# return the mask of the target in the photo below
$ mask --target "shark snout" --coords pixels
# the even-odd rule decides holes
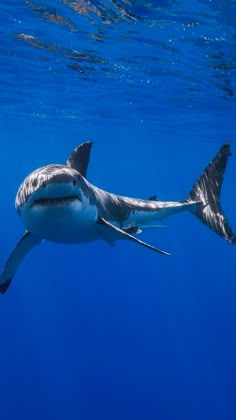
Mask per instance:
[[[44,181],[43,184],[44,187],[47,187],[47,185],[56,184],[66,184],[70,185],[70,184],[74,186],[78,185],[78,176],[69,174],[65,174],[64,173],[60,174],[56,174],[52,177],[49,179]]]
[[[80,199],[81,193],[80,189],[78,185],[78,181],[74,178],[64,180],[63,177],[57,177],[56,179],[50,180],[44,182],[41,187],[34,195],[34,199],[41,198],[57,198],[55,197],[61,198],[71,196],[76,196]]]
[[[39,188],[31,197],[29,201],[30,208],[36,205],[47,206],[62,204],[61,205],[75,201],[81,201],[81,193],[80,189],[78,185],[78,179],[75,177],[62,174],[58,174],[52,178],[43,182]]]
[[[69,197],[76,197],[77,201],[81,199],[80,182],[80,174],[75,170],[62,165],[48,165],[32,172],[22,183],[17,193],[16,200],[16,209],[21,208],[26,205],[27,206],[32,207],[37,200],[49,199],[66,199]]]

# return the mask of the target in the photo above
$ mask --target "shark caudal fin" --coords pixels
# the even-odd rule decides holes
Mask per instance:
[[[231,155],[229,143],[225,143],[214,158],[209,164],[205,170],[201,175],[193,187],[186,201],[188,203],[197,202],[196,206],[190,206],[189,208],[199,219],[227,241],[234,244],[236,243],[236,237],[231,228],[221,208],[220,201],[220,194],[226,166],[228,158]]]

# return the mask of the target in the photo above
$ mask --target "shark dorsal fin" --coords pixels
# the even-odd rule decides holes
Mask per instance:
[[[84,177],[86,177],[87,170],[89,161],[92,144],[92,142],[85,142],[78,146],[71,154],[67,160],[67,165],[76,170]]]

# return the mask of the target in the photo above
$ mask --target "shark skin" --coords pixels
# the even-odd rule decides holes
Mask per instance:
[[[213,230],[227,241],[236,244],[236,238],[221,208],[220,201],[221,187],[228,158],[230,154],[230,143],[225,143],[196,182],[186,200],[161,202],[154,195],[147,200],[122,196],[107,192],[91,184],[86,178],[92,143],[86,142],[76,148],[69,157],[65,165],[53,164],[37,169],[27,176],[20,186],[16,196],[15,207],[25,227],[26,231],[10,255],[0,276],[0,292],[5,294],[18,268],[27,254],[44,240],[62,243],[83,243],[98,240],[104,240],[111,244],[120,239],[130,240],[138,244],[161,254],[170,255],[169,253],[144,242],[133,235],[141,233],[143,229],[160,227],[156,222],[178,212],[188,209]]]

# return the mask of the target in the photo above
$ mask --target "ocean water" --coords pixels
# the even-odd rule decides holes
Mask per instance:
[[[1,3],[0,85],[1,89],[0,114],[1,139],[0,168],[1,185],[0,262],[1,267],[25,230],[14,209],[15,195],[20,184],[27,174],[38,167],[51,163],[64,163],[73,149],[86,140],[94,141],[88,173],[89,181],[106,190],[133,197],[147,198],[155,194],[161,200],[184,200],[197,178],[224,142],[231,141],[232,156],[229,160],[221,195],[222,206],[232,227],[236,232],[236,124],[235,120],[236,64],[236,0],[89,0],[18,0]],[[235,247],[219,237],[188,212],[182,212],[164,221],[165,228],[143,232],[140,238],[170,252],[172,257],[162,256],[127,241],[118,241],[113,248],[104,242],[96,242],[84,245],[67,245],[45,242],[26,257],[7,293],[0,297],[0,420],[236,420],[236,308]]]

